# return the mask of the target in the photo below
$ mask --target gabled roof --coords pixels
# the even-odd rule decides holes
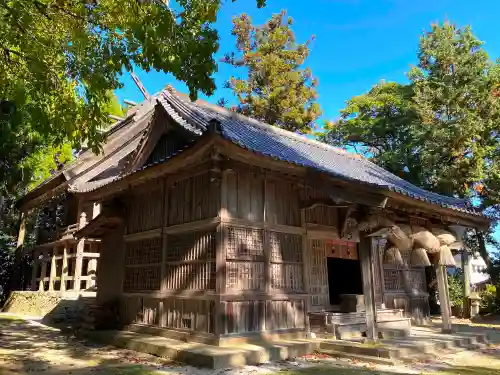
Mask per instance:
[[[363,157],[295,133],[280,129],[203,101],[191,102],[187,96],[179,93],[170,87],[162,92],[153,96],[148,107],[150,112],[134,120],[142,126],[135,125],[140,131],[134,131],[135,137],[128,147],[115,149],[115,155],[120,150],[127,155],[141,147],[151,129],[142,122],[152,114],[154,106],[160,105],[175,122],[196,136],[202,135],[208,128],[210,120],[217,120],[220,124],[220,135],[225,139],[241,147],[262,155],[329,174],[336,178],[363,185],[393,192],[421,201],[473,215],[480,215],[466,200],[441,195],[424,190],[400,178],[378,166]],[[75,192],[89,192],[119,180],[126,176],[149,167],[145,165],[133,170],[120,170],[115,164],[107,162],[108,167],[113,166],[113,172],[100,179],[82,179],[72,181],[71,190]],[[184,150],[180,150],[164,160],[168,160]],[[116,157],[111,156],[111,161],[115,161]],[[91,168],[95,168],[95,162]]]
[[[170,88],[163,92],[163,97],[160,101],[168,112],[175,118],[179,118],[182,123],[197,128],[207,128],[210,120],[215,119],[220,122],[221,133],[222,137],[244,148],[263,155],[291,163],[311,168],[318,171],[325,172],[335,177],[353,182],[389,190],[415,199],[472,214],[479,214],[469,204],[468,200],[445,196],[430,192],[420,188],[396,176],[359,155],[317,141],[298,134],[274,127],[223,108],[202,101],[192,102],[185,96],[179,94]]]

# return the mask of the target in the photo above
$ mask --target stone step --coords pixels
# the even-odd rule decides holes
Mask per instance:
[[[88,333],[88,338],[99,342],[167,358],[197,366],[206,367],[213,369],[221,369],[249,365],[256,365],[271,361],[283,360],[311,354],[319,349],[321,340],[310,339],[294,340],[280,340],[264,342],[260,344],[242,344],[229,347],[221,347],[192,342],[185,342],[168,338],[125,331],[96,331]]]

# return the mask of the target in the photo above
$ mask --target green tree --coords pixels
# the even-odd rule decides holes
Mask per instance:
[[[119,77],[123,70],[131,71],[134,65],[147,71],[153,69],[165,72],[186,83],[194,99],[198,90],[209,95],[216,89],[211,75],[217,67],[212,55],[218,48],[218,34],[212,27],[222,0],[181,0],[174,9],[168,5],[168,1],[156,0],[132,1],[126,0],[75,1],[40,0],[0,0],[0,100],[16,110],[16,119],[53,143],[71,142],[77,147],[84,142],[95,149],[103,139],[99,127],[107,121],[106,101],[108,92],[120,87]],[[264,0],[258,0],[257,4],[262,7]]]
[[[409,72],[409,84],[399,84],[392,82],[381,82],[365,94],[355,97],[348,101],[339,121],[327,123],[321,137],[324,141],[338,145],[356,147],[375,162],[414,184],[439,193],[469,198],[479,204],[479,208],[495,221],[500,217],[498,211],[500,179],[500,144],[498,134],[500,114],[500,66],[491,60],[469,27],[459,28],[449,23],[431,25],[432,29],[421,37],[418,52],[418,64]],[[489,256],[484,242],[492,240],[491,233],[480,233],[470,243],[488,262]]]
[[[294,33],[292,29],[292,20],[283,10],[280,14],[276,14],[263,25],[259,26],[252,25],[252,20],[248,15],[244,14],[234,18],[232,33],[236,38],[236,51],[226,55],[223,62],[239,68],[245,68],[246,78],[231,77],[225,85],[233,91],[239,102],[233,110],[287,130],[310,134],[314,122],[321,114],[320,105],[316,103],[317,95],[317,80],[313,77],[310,69],[302,67],[309,54],[310,40],[301,44],[296,43]],[[225,100],[221,100],[221,104],[225,104]]]

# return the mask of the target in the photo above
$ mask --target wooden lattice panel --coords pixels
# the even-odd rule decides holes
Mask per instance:
[[[395,291],[399,291],[403,290],[403,287],[401,277],[401,270],[384,269],[384,280],[385,288],[386,290]]]
[[[259,229],[233,227],[229,227],[228,230],[227,249],[226,253],[227,259],[241,259],[261,261],[264,255],[263,246],[263,231]]]
[[[271,266],[271,288],[275,291],[295,292],[299,292],[303,291],[303,274],[302,270],[303,268],[301,264],[288,264],[272,263]]]
[[[214,290],[216,281],[216,272],[215,261],[210,262],[179,264],[166,264],[165,288],[169,290]]]
[[[228,261],[226,264],[226,285],[228,290],[251,291],[264,290],[264,262],[244,262]]]
[[[269,232],[269,239],[271,251],[271,262],[285,262],[302,263],[302,237],[299,235],[275,232]]]
[[[151,291],[160,289],[161,270],[160,266],[152,266],[148,267],[125,267],[124,288],[124,292],[143,291]]]
[[[182,261],[210,260],[215,258],[216,232],[214,231],[194,231],[196,232],[191,232],[167,236],[167,249],[166,258],[167,262]]]
[[[324,241],[322,240],[310,240],[309,245],[310,257],[309,270],[310,284],[311,304],[314,306],[321,306],[326,303],[328,296],[328,285],[327,268]]]
[[[143,240],[131,241],[126,243],[125,254],[125,265],[135,265],[155,263],[160,263],[162,254],[161,243],[161,237],[153,237],[155,238],[141,239]]]

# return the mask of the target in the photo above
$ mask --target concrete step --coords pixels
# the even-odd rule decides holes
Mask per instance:
[[[197,366],[206,367],[213,369],[222,369],[247,365],[258,365],[266,362],[289,359],[310,354],[320,348],[321,340],[310,339],[296,340],[280,340],[265,342],[261,344],[241,344],[230,347],[221,347],[192,342],[185,342],[168,338],[125,331],[95,331],[88,334],[90,339],[103,343],[150,354]]]

